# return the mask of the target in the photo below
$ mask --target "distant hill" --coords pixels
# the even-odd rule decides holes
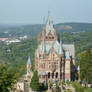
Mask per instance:
[[[91,32],[92,30],[92,23],[61,23],[56,25],[57,31],[68,32]]]
[[[5,25],[1,26],[0,27],[0,35],[1,33],[0,37],[7,36],[9,35],[10,34],[13,36],[24,35],[25,34],[35,36],[37,36],[38,33],[41,32],[42,25],[40,24],[36,24],[32,25],[27,25],[19,26],[21,25],[17,26],[19,25],[15,26],[5,26],[7,25],[3,26]],[[64,32],[75,32],[73,33],[80,32],[91,32],[92,30],[92,23],[60,23],[55,25],[57,30],[57,33]],[[7,35],[6,34],[7,32]]]

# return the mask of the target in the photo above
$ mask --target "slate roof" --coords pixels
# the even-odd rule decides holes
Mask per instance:
[[[32,64],[30,57],[29,55],[28,59],[27,64]]]
[[[71,55],[74,59],[75,55],[74,48],[74,44],[63,44],[62,47],[63,45],[63,49],[65,49],[70,52],[70,57]]]
[[[45,44],[46,52],[45,52],[46,54],[49,55],[49,54],[52,48],[54,48],[55,51],[56,51],[57,54],[64,53],[63,51],[66,50],[66,51],[69,51],[69,55],[72,56],[74,58],[75,57],[74,55],[75,55],[75,52],[74,52],[74,45],[73,44],[61,44],[61,43],[59,43],[57,40],[53,42],[52,44],[51,43],[49,43],[48,44],[47,43]],[[42,51],[41,51],[42,50],[42,47],[43,47],[42,44],[39,47],[40,48],[40,54]],[[66,56],[66,53],[65,53],[65,56]],[[63,48],[61,49],[61,47]],[[62,46],[61,45],[62,45]],[[61,46],[61,47],[60,46]],[[61,50],[60,49],[61,49]],[[61,52],[60,51],[61,51]]]

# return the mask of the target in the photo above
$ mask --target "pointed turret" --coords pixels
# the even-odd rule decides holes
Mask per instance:
[[[45,41],[43,38],[42,44],[42,48],[41,53],[44,54],[45,54],[46,50],[46,46]]]
[[[59,50],[59,54],[63,54],[63,51],[62,42],[60,38],[60,43]]]
[[[30,75],[32,66],[32,62],[31,61],[30,56],[28,57],[27,66],[27,75]]]
[[[50,19],[50,15],[48,15],[48,17],[46,25],[46,34],[47,36],[49,32],[53,35],[54,34],[54,30],[53,23]]]
[[[27,64],[33,65],[32,64],[30,57],[29,55],[28,60]]]

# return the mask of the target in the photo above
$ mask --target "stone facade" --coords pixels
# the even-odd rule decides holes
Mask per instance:
[[[31,88],[30,88],[30,82],[31,82],[31,79],[33,75],[33,72],[32,72],[32,64],[30,59],[30,56],[28,57],[28,61],[27,61],[27,73],[20,78],[15,87],[16,90],[14,91],[13,92],[32,92]],[[12,92],[12,91],[11,92]]]
[[[42,28],[42,32],[38,35],[38,47],[35,52],[35,69],[38,71],[39,79],[41,82],[50,81],[58,81],[62,80],[63,81],[68,81],[66,80],[70,81],[74,80],[74,76],[75,64],[75,49],[74,44],[63,44],[61,40],[58,40],[58,35],[57,37],[56,29],[53,25],[52,20],[51,22],[50,17],[49,15],[46,23],[46,27],[43,26]]]

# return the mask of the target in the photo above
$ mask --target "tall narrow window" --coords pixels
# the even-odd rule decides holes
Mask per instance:
[[[58,72],[56,72],[56,78],[58,78]]]
[[[48,78],[50,78],[50,71],[48,74]]]
[[[54,71],[52,74],[52,78],[54,78]]]

